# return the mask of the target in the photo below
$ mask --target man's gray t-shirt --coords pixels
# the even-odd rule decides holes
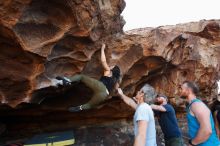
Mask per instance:
[[[153,112],[151,108],[148,104],[144,103],[143,103],[139,105],[136,110],[134,117],[134,130],[135,136],[137,135],[138,131],[138,124],[137,122],[142,120],[147,121],[146,139],[146,146],[157,146],[156,141],[156,134],[155,123],[154,116]]]

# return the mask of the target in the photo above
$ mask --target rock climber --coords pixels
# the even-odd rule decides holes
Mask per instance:
[[[75,112],[83,110],[86,110],[97,107],[98,106],[106,100],[111,98],[111,93],[113,93],[113,91],[119,87],[120,79],[120,73],[121,75],[120,68],[116,65],[110,68],[106,60],[105,51],[106,46],[103,43],[101,50],[101,62],[104,69],[104,73],[102,77],[98,80],[87,76],[82,74],[75,75],[71,77],[67,78],[68,77],[56,77],[56,79],[62,81],[62,85],[71,85],[72,82],[78,82],[80,81],[93,90],[93,94],[90,100],[86,103],[82,105],[74,107],[70,107],[68,110],[71,112]]]

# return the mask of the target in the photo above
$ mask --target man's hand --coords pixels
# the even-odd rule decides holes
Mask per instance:
[[[103,51],[106,47],[106,46],[103,42],[101,50],[102,49]]]
[[[124,94],[121,88],[116,89],[118,90],[118,94],[121,96],[124,95]]]

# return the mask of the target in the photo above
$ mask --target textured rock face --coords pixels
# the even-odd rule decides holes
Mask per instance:
[[[31,100],[31,94],[34,90],[39,89],[45,86],[50,86],[50,78],[60,75],[80,73],[86,64],[98,48],[90,46],[96,41],[105,36],[122,32],[124,20],[119,16],[125,5],[124,1],[120,0],[98,0],[92,1],[88,0],[82,1],[69,0],[65,1],[61,0],[24,0],[10,1],[8,0],[0,2],[0,20],[1,58],[1,74],[0,79],[1,83],[0,92],[0,97],[1,103],[5,103],[14,107],[22,102],[27,102]]]
[[[136,86],[143,83],[147,81],[156,88],[158,92],[164,93],[169,96],[172,103],[177,106],[181,105],[181,99],[177,98],[180,94],[180,87],[183,81],[187,80],[191,80],[196,82],[200,87],[201,92],[200,97],[205,100],[210,105],[217,95],[217,86],[216,81],[219,80],[219,74],[220,68],[219,64],[220,60],[220,51],[219,46],[220,32],[219,21],[201,21],[198,23],[193,23],[185,24],[174,26],[167,26],[149,30],[140,30],[130,32],[135,33],[140,35],[134,37],[137,43],[142,41],[143,55],[142,60],[146,60],[141,62],[146,68],[141,67],[144,72],[145,76],[143,76],[143,72],[139,71],[141,79],[135,80],[139,82],[134,83]],[[135,75],[137,78],[136,68],[135,70],[136,63],[132,66],[134,67]],[[154,68],[147,69],[154,64]],[[132,81],[135,78],[131,77]],[[132,70],[131,68],[128,72]]]
[[[102,73],[102,68],[100,62],[100,47],[103,42],[107,44],[106,54],[110,65],[119,65],[123,73],[123,77],[121,86],[127,95],[132,96],[143,84],[148,83],[155,87],[157,91],[167,95],[179,112],[183,111],[184,103],[179,97],[180,87],[181,83],[186,80],[192,80],[197,82],[201,89],[201,96],[210,106],[215,99],[217,94],[217,86],[216,82],[220,77],[220,20],[202,21],[198,22],[153,28],[138,29],[123,33],[122,29],[124,22],[120,15],[125,5],[123,0],[48,0],[17,0],[11,1],[8,0],[0,2],[0,98],[0,118],[3,123],[7,123],[12,134],[18,135],[16,130],[25,129],[26,134],[33,132],[52,130],[59,130],[91,124],[100,124],[117,120],[132,118],[133,111],[118,99],[114,98],[106,102],[102,108],[73,114],[65,110],[71,105],[77,105],[87,102],[92,92],[82,84],[76,84],[71,87],[63,88],[57,88],[51,87],[53,78],[59,75],[64,76],[70,76],[78,73],[82,73],[98,79]]]

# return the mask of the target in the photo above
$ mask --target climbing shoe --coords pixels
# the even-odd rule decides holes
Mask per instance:
[[[70,112],[78,112],[84,110],[82,108],[82,104],[81,106],[73,107],[71,107],[67,110]]]
[[[69,80],[69,79],[65,77],[57,76],[56,78],[57,80],[61,80],[62,81],[62,85],[66,86],[67,85],[71,85],[71,80]]]

